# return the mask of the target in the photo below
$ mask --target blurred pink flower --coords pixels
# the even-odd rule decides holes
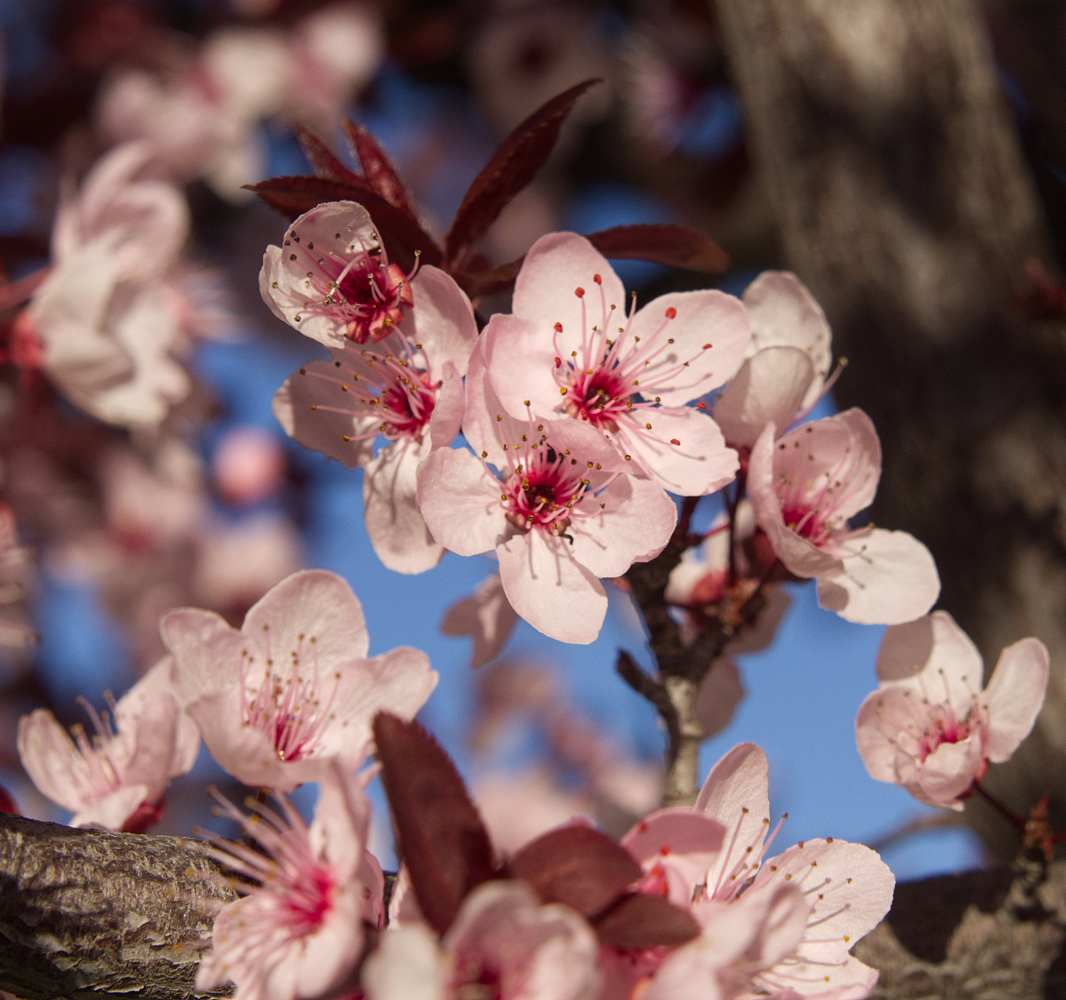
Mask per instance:
[[[732,480],[738,467],[737,454],[727,447],[713,418],[687,404],[724,383],[740,364],[750,336],[746,314],[737,298],[711,290],[665,294],[626,316],[626,291],[606,259],[584,238],[571,233],[552,233],[537,241],[526,256],[515,284],[512,314],[494,314],[480,339],[489,381],[505,411],[514,418],[556,418],[566,415],[597,429],[632,467],[633,471],[678,494],[693,496],[713,492]]]
[[[216,613],[190,608],[171,611],[161,619],[162,635],[175,660],[175,691],[183,706],[199,723],[205,744],[221,766],[245,784],[288,792],[306,781],[317,780],[333,758],[353,769],[365,758],[371,739],[370,721],[381,709],[411,719],[428,697],[438,680],[424,653],[404,647],[367,659],[369,640],[360,603],[343,578],[323,570],[306,570],[294,574],[272,588],[248,613],[239,632]]]
[[[49,711],[40,708],[19,720],[18,747],[22,764],[39,791],[74,814],[70,825],[138,832],[161,815],[163,793],[170,780],[190,771],[201,743],[195,722],[183,713],[171,690],[171,657],[166,657],[142,678],[117,704],[112,703],[112,717],[99,715],[86,701],[81,701],[96,730],[90,737],[80,725],[74,728],[73,742]]]
[[[471,636],[474,641],[470,667],[474,669],[480,668],[498,656],[506,644],[518,619],[503,590],[501,578],[497,572],[485,578],[478,586],[473,594],[451,605],[446,612],[440,628],[448,636]]]
[[[983,663],[977,648],[947,612],[939,611],[913,622],[888,628],[885,633],[877,661],[880,688],[865,699],[855,720],[857,744],[869,774],[877,780],[899,784],[925,804],[962,810],[962,799],[985,772],[989,763],[1006,762],[1031,730],[1044,700],[1049,674],[1049,654],[1043,643],[1033,637],[1021,640],[1003,650],[987,686],[982,691]]]
[[[577,912],[562,904],[541,905],[532,889],[522,881],[494,880],[481,885],[466,897],[455,920],[440,944],[424,924],[408,924],[386,931],[364,965],[362,984],[368,1000],[461,1000],[475,990],[489,988],[502,1000],[596,1000],[600,986],[595,933]]]
[[[282,796],[277,797],[280,813],[260,805],[249,818],[219,795],[223,814],[236,821],[259,850],[212,836],[214,857],[247,880],[234,883],[245,898],[223,906],[214,921],[211,952],[202,958],[196,976],[198,990],[213,990],[229,981],[236,983],[236,1000],[309,1000],[338,994],[354,986],[354,975],[365,944],[364,920],[376,928],[382,921],[383,876],[375,859],[365,851],[370,808],[361,777],[352,777],[336,764],[323,772],[314,821],[309,828],[295,808]]]
[[[941,584],[929,549],[908,533],[868,527],[851,529],[847,521],[872,504],[881,472],[880,444],[872,422],[863,411],[853,408],[837,415],[804,424],[777,440],[774,424],[767,424],[751,451],[747,490],[760,528],[764,530],[775,554],[789,571],[800,577],[817,577],[819,603],[853,622],[894,624],[909,621],[927,612],[938,596]]]
[[[768,422],[781,432],[812,409],[832,383],[827,381],[831,359],[831,331],[824,312],[805,286],[790,272],[768,271],[759,275],[742,295],[753,333],[743,364],[718,397],[714,407],[714,418],[721,428],[728,443],[736,447],[752,447]]]
[[[242,425],[227,432],[220,440],[212,456],[211,468],[217,489],[226,500],[236,505],[249,505],[259,502],[277,490],[284,476],[286,466],[284,453],[277,437],[256,425]]]

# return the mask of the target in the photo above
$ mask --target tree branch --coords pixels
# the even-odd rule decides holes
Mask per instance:
[[[74,829],[0,813],[0,989],[27,1000],[81,1000],[113,994],[135,995],[141,1000],[177,1000],[193,995],[196,970],[202,952],[209,947],[213,919],[221,903],[238,898],[222,869],[197,842],[173,837],[120,834]],[[224,996],[233,991],[225,990],[211,995]]]

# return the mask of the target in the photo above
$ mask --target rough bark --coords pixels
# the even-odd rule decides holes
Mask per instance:
[[[82,831],[0,814],[0,989],[30,1000],[73,1000],[134,995],[144,1000],[173,1000],[198,995],[193,987],[197,961],[208,943],[213,916],[220,903],[235,898],[233,890],[199,843],[178,838]],[[1066,916],[1066,862],[1053,864],[1042,882],[1043,865],[1028,864],[1014,877],[1006,870],[977,872],[900,885],[886,922],[856,946],[855,955],[882,971],[876,996],[884,1000],[943,997],[1034,1000],[1066,994],[1066,958],[1061,956]]]
[[[989,787],[1023,815],[1043,790],[1053,792],[1052,825],[1066,827],[1066,337],[1061,329],[1032,326],[1015,307],[1011,294],[1024,284],[1024,259],[1050,256],[1041,211],[998,80],[979,6],[969,0],[717,0],[733,72],[745,106],[754,158],[773,200],[787,263],[811,288],[830,316],[837,351],[852,362],[836,388],[842,406],[860,405],[870,413],[882,438],[885,465],[873,516],[880,524],[911,531],[931,548],[941,572],[943,606],[975,638],[991,669],[1002,647],[1029,634],[1039,636],[1051,648],[1054,678],[1037,730],[1011,763],[989,775]],[[967,811],[986,839],[1006,858],[1017,849],[1009,826],[979,807]]]
[[[104,995],[135,995],[146,1000],[175,1000],[193,995],[195,974],[201,953],[209,947],[213,918],[220,904],[238,896],[217,865],[196,842],[172,837],[119,834],[72,829],[0,813],[0,989],[27,1000],[86,1000]]]

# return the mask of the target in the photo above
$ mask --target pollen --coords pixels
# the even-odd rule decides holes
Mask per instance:
[[[575,290],[575,295],[579,298],[584,298],[585,290],[581,287],[577,287]]]

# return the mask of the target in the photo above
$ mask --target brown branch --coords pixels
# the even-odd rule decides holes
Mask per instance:
[[[214,916],[221,903],[238,897],[220,869],[197,842],[177,838],[77,830],[0,813],[0,989],[27,1000],[79,1000],[113,994],[135,995],[141,1000],[177,1000],[191,996],[200,955],[209,945]],[[211,995],[229,995],[229,989]]]

